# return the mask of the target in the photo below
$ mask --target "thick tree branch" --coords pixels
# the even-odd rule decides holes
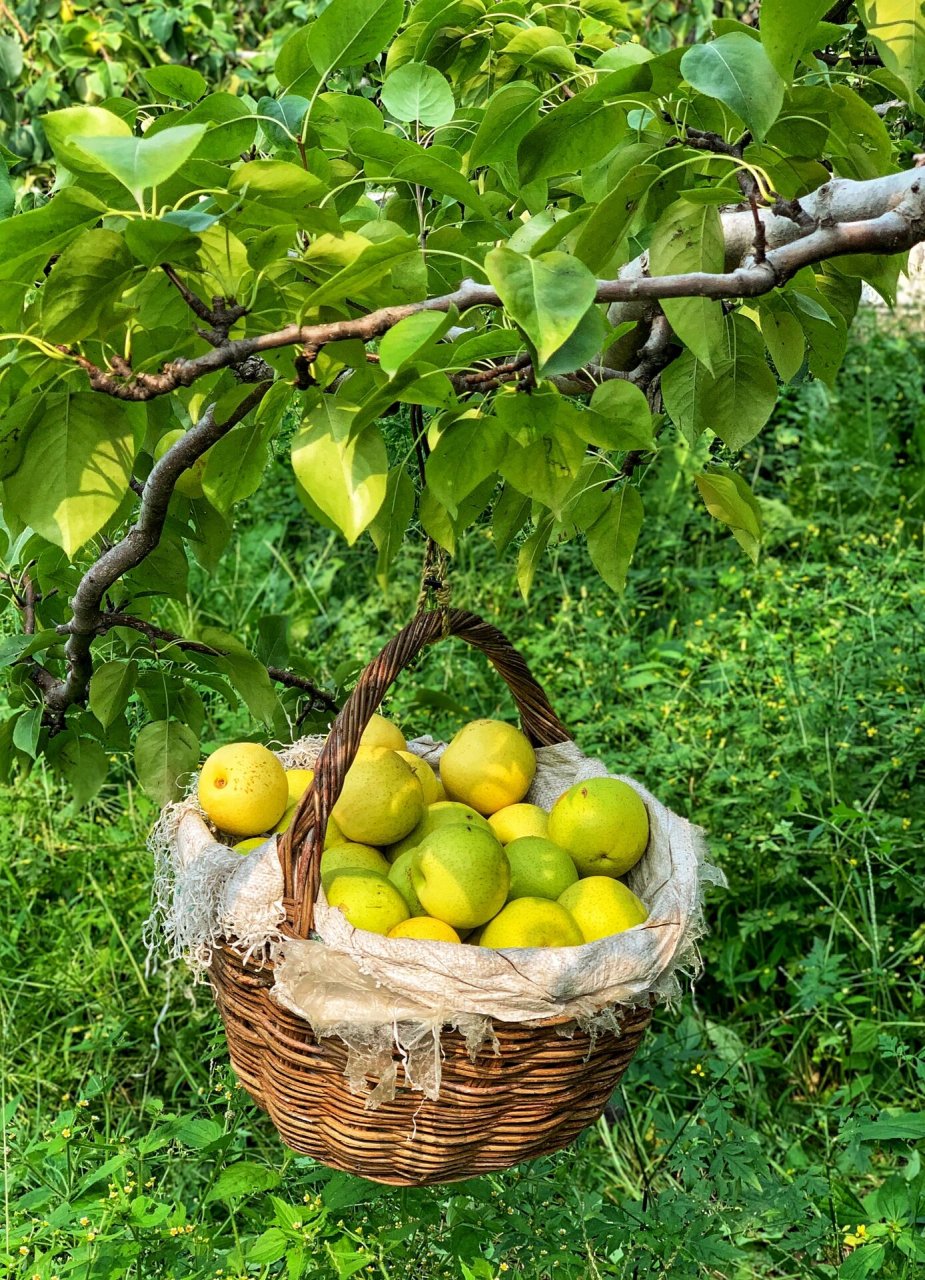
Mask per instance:
[[[132,629],[146,636],[156,654],[158,646],[171,647],[184,651],[219,657],[226,655],[224,650],[195,641],[189,640],[136,616],[116,611],[102,612],[94,634],[100,636],[117,627]],[[337,702],[309,679],[291,670],[269,665],[266,670],[271,679],[283,686],[296,689],[310,697],[312,701],[325,708],[334,711],[339,709]],[[57,629],[64,634],[72,634],[72,624],[65,624]]]
[[[247,395],[225,422],[214,422],[214,405],[209,407],[200,422],[169,449],[151,471],[143,489],[138,520],[121,541],[109,548],[81,579],[71,603],[72,613],[66,647],[67,675],[46,696],[46,705],[53,716],[85,698],[92,672],[91,647],[103,615],[101,605],[106,593],[120,577],[136,566],[158,545],[175,485],[181,474],[250,412],[262,399],[270,384],[266,382]]]
[[[751,260],[756,228],[752,210],[723,214],[727,270],[715,274],[699,272],[660,277],[649,277],[644,255],[622,269],[618,278],[598,281],[596,301],[611,303],[611,323],[638,318],[652,300],[695,296],[714,299],[756,298],[783,284],[801,269],[841,255],[859,253],[887,254],[905,251],[925,239],[925,192],[922,175],[915,169],[864,182],[834,179],[798,202],[804,216],[800,221],[765,208],[756,212],[765,230],[767,253],[763,263]],[[91,387],[123,400],[145,401],[192,384],[202,377],[260,356],[263,352],[290,346],[317,348],[345,338],[372,341],[403,319],[418,312],[503,306],[499,295],[489,286],[466,280],[452,293],[417,302],[383,308],[356,318],[317,324],[292,324],[274,332],[229,340],[198,357],[170,362],[157,373],[116,369],[102,370],[80,354],[64,349],[88,374]]]

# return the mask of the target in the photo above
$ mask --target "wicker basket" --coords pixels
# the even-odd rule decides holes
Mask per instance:
[[[267,1111],[286,1145],[335,1168],[386,1184],[417,1185],[450,1182],[493,1171],[562,1148],[600,1116],[652,1017],[650,1008],[628,1007],[620,1012],[621,1029],[590,1036],[569,1019],[553,1019],[531,1024],[494,1023],[498,1049],[487,1048],[472,1062],[461,1033],[448,1029],[441,1036],[442,1080],[439,1098],[430,1100],[401,1083],[394,1099],[367,1111],[364,1097],[351,1092],[344,1077],[347,1049],[336,1037],[316,1038],[310,1025],[272,999],[273,966],[246,964],[227,943],[214,951],[209,976],[225,1027],[233,1069],[253,1099]],[[398,674],[429,644],[454,634],[483,652],[508,685],[518,706],[524,732],[536,747],[568,741],[568,735],[523,659],[500,631],[471,613],[453,610],[419,614],[371,661],[335,722],[315,767],[315,781],[300,803],[290,827],[277,843],[284,881],[285,935],[308,938],[319,885],[323,834],[364,729]]]

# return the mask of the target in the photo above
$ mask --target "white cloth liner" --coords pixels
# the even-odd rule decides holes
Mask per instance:
[[[604,763],[585,757],[572,741],[537,749],[537,775],[526,799],[548,810],[559,795],[576,782],[599,776],[623,777],[641,795],[649,814],[650,838],[645,855],[624,879],[650,910],[646,924],[582,947],[502,950],[386,937],[352,928],[340,911],[329,907],[321,891],[314,913],[315,938],[300,941],[282,937],[282,875],[273,838],[244,857],[219,843],[205,821],[192,788],[186,798],[165,808],[148,844],[155,856],[155,904],[146,929],[150,955],[165,944],[172,960],[183,956],[198,975],[206,972],[213,947],[229,939],[242,955],[274,961],[274,999],[310,1022],[317,1036],[339,1035],[349,1047],[347,1077],[353,1090],[367,1094],[368,1108],[394,1096],[398,1081],[393,1049],[400,1050],[405,1084],[433,1098],[440,1094],[441,1030],[454,1026],[464,1034],[473,1057],[485,1042],[493,1043],[492,1021],[527,1023],[552,1018],[572,1019],[590,1032],[617,1025],[613,1007],[674,999],[680,992],[679,973],[700,970],[697,941],[704,931],[702,903],[704,882],[725,886],[723,873],[710,864],[703,832],[667,809],[633,778],[609,774]],[[312,767],[325,739],[305,738],[278,754],[286,767]],[[409,748],[438,768],[444,744],[427,737],[409,742]]]

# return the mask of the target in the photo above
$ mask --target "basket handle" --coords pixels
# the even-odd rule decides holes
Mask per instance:
[[[320,861],[327,822],[341,792],[345,777],[357,753],[363,731],[398,675],[426,646],[453,634],[483,652],[510,688],[520,714],[523,731],[534,746],[551,745],[569,740],[569,734],[553,711],[546,696],[521,655],[501,631],[471,612],[452,609],[418,613],[364,669],[355,687],[334,722],[326,742],[316,762],[313,782],[300,801],[288,830],[278,838],[277,849],[283,873],[287,921],[294,936],[307,937],[312,927],[313,908],[320,884]]]

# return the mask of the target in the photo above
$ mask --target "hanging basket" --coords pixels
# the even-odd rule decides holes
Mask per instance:
[[[228,885],[250,873],[206,831],[192,801],[176,807],[169,824],[176,856],[170,873],[172,891],[194,860],[201,882],[211,866],[222,890],[214,892],[198,935],[189,910],[174,904],[173,935],[208,942],[200,949],[226,1031],[232,1067],[254,1101],[267,1112],[286,1145],[339,1170],[391,1185],[448,1183],[497,1170],[563,1148],[600,1116],[649,1024],[653,1002],[671,991],[677,965],[692,959],[700,926],[704,849],[699,833],[636,785],[648,806],[652,833],[640,881],[629,880],[651,908],[648,923],[616,938],[570,948],[500,952],[447,944],[392,940],[352,929],[320,894],[320,863],[324,832],[365,727],[395,679],[423,648],[452,634],[482,651],[508,685],[519,710],[523,730],[539,754],[538,784],[548,755],[557,769],[588,763],[584,778],[607,771],[581,757],[523,659],[499,630],[468,611],[420,612],[365,669],[316,758],[314,782],[300,802],[289,828],[263,858],[250,854],[256,874],[282,876],[276,925],[263,931],[273,944],[261,948],[234,927]],[[376,1055],[357,1058],[351,1035],[302,1012],[343,973],[359,1004],[345,1016],[362,1021],[362,1002],[389,1010],[367,1038]],[[445,977],[453,1014],[425,1029],[423,1060],[414,1035],[427,1003],[440,1010],[441,979]],[[573,777],[548,789],[530,794],[547,807]],[[429,1052],[429,1088],[414,1078]],[[644,870],[655,844],[661,860]],[[357,1061],[375,1066],[357,1078]]]

